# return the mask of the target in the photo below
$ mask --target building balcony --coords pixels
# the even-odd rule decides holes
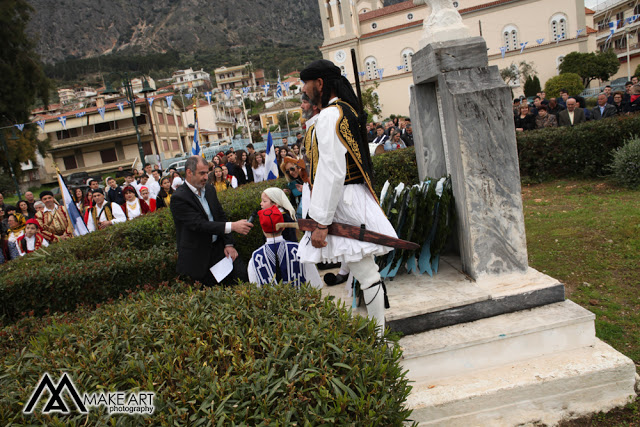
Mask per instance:
[[[250,76],[247,74],[244,74],[240,75],[234,75],[233,77],[221,78],[216,77],[216,81],[218,84],[223,83],[229,83],[243,80],[244,79],[249,80]]]
[[[82,146],[111,141],[112,140],[120,140],[129,137],[135,137],[136,134],[135,127],[130,127],[102,132],[89,134],[53,141],[51,143],[51,147],[49,151],[52,152],[68,149],[75,148]],[[141,137],[150,135],[150,130],[147,124],[138,126]]]
[[[232,117],[228,116],[221,116],[216,118],[216,123],[219,124],[231,124],[235,123],[235,121]]]

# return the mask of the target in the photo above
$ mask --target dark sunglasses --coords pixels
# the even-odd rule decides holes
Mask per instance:
[[[287,169],[289,170],[287,171],[292,172],[297,171],[297,168],[296,167],[292,167]]]

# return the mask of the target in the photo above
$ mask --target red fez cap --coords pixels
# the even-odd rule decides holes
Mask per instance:
[[[40,229],[39,224],[37,220],[32,218],[32,219],[27,220],[26,223],[27,224],[31,224],[35,225],[39,230],[39,227]]]
[[[258,211],[260,222],[262,228],[265,233],[276,233],[276,224],[284,222],[284,218],[277,205],[274,205],[270,208]]]

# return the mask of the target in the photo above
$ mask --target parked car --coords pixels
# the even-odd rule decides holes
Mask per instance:
[[[176,162],[170,164],[166,169],[167,170],[171,168],[174,168],[179,172],[184,174],[185,168],[186,159],[183,160],[180,160]]]

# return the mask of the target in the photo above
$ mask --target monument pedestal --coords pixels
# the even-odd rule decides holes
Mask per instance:
[[[464,274],[458,257],[442,257],[438,274],[433,277],[404,274],[387,283],[391,308],[386,311],[387,326],[406,334],[399,342],[403,349],[403,363],[414,386],[407,403],[413,410],[411,418],[423,425],[446,426],[512,426],[542,423],[547,425],[624,405],[633,399],[636,376],[634,362],[595,337],[594,314],[564,298],[564,287],[558,281],[531,268],[524,274],[511,274],[474,281]],[[350,307],[352,303],[344,286],[323,288],[324,295],[333,295]],[[353,312],[366,317],[366,310],[361,306]]]

